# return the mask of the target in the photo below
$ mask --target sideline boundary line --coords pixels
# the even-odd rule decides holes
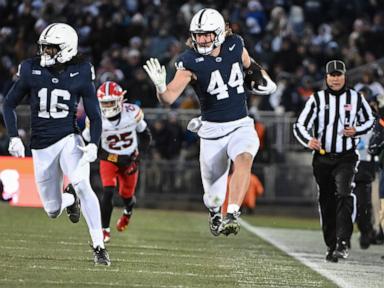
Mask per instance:
[[[253,226],[244,220],[239,218],[240,225],[245,228],[244,229],[268,242],[290,256],[294,258],[306,266],[310,268],[326,278],[330,280],[340,287],[343,288],[349,288],[350,286],[345,280],[333,274],[328,272],[327,269],[323,269],[317,264],[293,252],[290,252],[290,249],[284,244],[276,240],[271,238],[268,234],[263,231],[259,230],[257,227]]]

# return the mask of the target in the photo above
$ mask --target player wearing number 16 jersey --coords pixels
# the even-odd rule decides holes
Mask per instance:
[[[102,224],[104,237],[104,242],[109,242],[111,238],[110,221],[113,208],[112,200],[117,183],[119,188],[118,192],[124,203],[125,208],[123,214],[117,222],[116,227],[120,232],[126,229],[130,220],[136,200],[134,195],[138,177],[138,169],[139,151],[144,151],[148,148],[151,138],[150,132],[144,119],[144,115],[142,111],[138,106],[127,103],[123,103],[123,97],[126,92],[116,83],[111,81],[107,81],[98,88],[97,93],[102,113],[102,124],[101,147],[99,151],[100,163],[100,172],[103,188],[103,195],[101,201]],[[86,141],[91,141],[90,132],[88,125],[83,132],[83,136]]]
[[[210,212],[209,223],[212,234],[217,236],[221,233],[225,235],[236,234],[239,230],[238,218],[239,209],[249,185],[251,167],[259,146],[259,142],[252,119],[248,116],[245,85],[259,94],[269,94],[274,92],[276,86],[264,69],[251,59],[240,36],[234,35],[227,29],[222,15],[214,9],[202,9],[193,16],[190,25],[190,38],[189,49],[182,53],[176,63],[177,71],[172,81],[166,85],[166,74],[164,66],[161,67],[157,59],[149,59],[144,67],[157,89],[157,95],[160,102],[171,105],[181,94],[189,83],[193,86],[200,100],[201,112],[201,120],[193,119],[189,126],[192,130],[197,131],[201,139],[200,143],[200,160],[201,174],[204,190],[203,200]],[[231,159],[234,163],[234,171],[230,185],[228,213],[223,220],[219,210],[225,199],[229,167]],[[259,79],[251,75],[260,75]]]
[[[45,28],[39,37],[40,57],[25,60],[19,66],[16,81],[7,95],[3,107],[3,111],[8,133],[11,138],[9,148],[11,155],[18,157],[24,157],[24,145],[18,136],[15,109],[24,96],[28,95],[31,112],[31,147],[34,165],[35,178],[44,209],[50,218],[57,218],[65,207],[71,221],[75,223],[79,221],[81,204],[81,211],[87,223],[92,240],[95,264],[110,265],[109,256],[104,246],[99,203],[89,181],[90,168],[89,163],[95,161],[97,157],[97,146],[100,140],[101,130],[101,116],[93,82],[94,78],[93,68],[91,64],[83,60],[77,55],[78,41],[77,33],[71,26],[61,23],[54,23]],[[77,106],[81,98],[87,115],[90,120],[90,143],[85,147],[76,124],[76,116]],[[64,174],[68,177],[72,184],[65,189],[65,193],[62,193]]]

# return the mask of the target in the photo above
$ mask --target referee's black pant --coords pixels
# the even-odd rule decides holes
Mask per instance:
[[[353,215],[355,203],[355,198],[352,192],[352,182],[355,174],[358,157],[353,149],[344,153],[334,154],[329,153],[322,155],[315,153],[312,164],[315,178],[319,188],[319,200],[320,212],[323,236],[328,249],[333,250],[336,248],[336,244],[344,241],[349,244],[353,229]]]

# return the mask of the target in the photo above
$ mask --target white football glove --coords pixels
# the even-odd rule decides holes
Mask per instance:
[[[202,125],[202,123],[201,116],[199,117],[197,117],[190,120],[187,125],[187,130],[191,131],[192,132],[197,133],[200,128]]]
[[[24,145],[22,141],[19,137],[11,137],[10,140],[8,150],[11,155],[16,157],[20,157],[24,158],[25,156],[25,149]]]
[[[82,146],[76,146],[81,150],[82,150],[84,154],[83,154],[82,158],[88,162],[94,162],[97,158],[97,153],[98,149],[97,145],[93,143],[90,143],[84,147]]]
[[[160,64],[157,58],[150,58],[150,59],[146,61],[146,65],[143,65],[144,70],[146,71],[152,81],[155,85],[158,93],[164,93],[166,90],[166,71],[164,66],[160,66]]]
[[[271,94],[275,92],[277,88],[277,86],[270,78],[266,72],[262,70],[261,73],[263,77],[266,82],[266,85],[258,85],[258,86],[253,88],[253,92],[259,95],[267,95]]]

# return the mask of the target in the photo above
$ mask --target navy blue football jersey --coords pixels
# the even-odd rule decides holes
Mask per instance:
[[[40,58],[35,57],[24,61],[19,65],[18,74],[18,78],[8,93],[5,100],[4,107],[4,116],[10,137],[18,137],[16,119],[14,115],[14,109],[24,96],[28,94],[31,111],[31,149],[41,149],[50,146],[71,133],[79,133],[76,123],[76,118],[77,106],[81,97],[83,98],[83,102],[86,114],[98,126],[100,121],[100,134],[97,132],[93,134],[92,142],[98,143],[100,139],[101,129],[101,119],[100,110],[94,84],[94,73],[93,66],[88,62],[83,62],[72,64],[67,64],[62,72],[56,72],[54,69],[40,66]]]
[[[221,45],[220,54],[216,57],[208,55],[201,55],[192,49],[188,49],[179,56],[176,62],[176,69],[186,69],[192,72],[197,76],[197,80],[190,82],[199,98],[201,108],[202,120],[214,122],[226,122],[240,119],[248,115],[246,100],[247,96],[243,85],[244,81],[243,72],[242,56],[244,44],[242,38],[237,35],[227,36],[223,44]]]

